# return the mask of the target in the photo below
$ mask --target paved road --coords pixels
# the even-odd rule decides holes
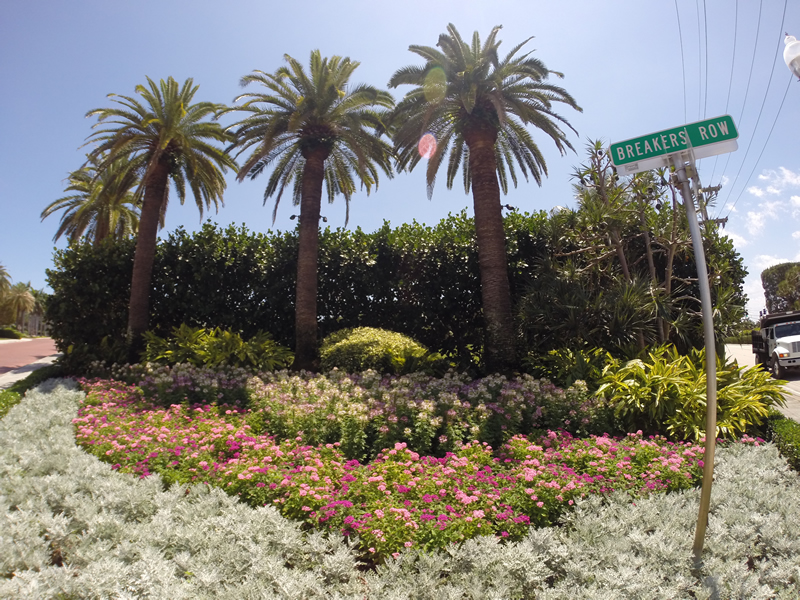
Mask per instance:
[[[36,339],[12,340],[4,340],[0,341],[0,375],[7,373],[13,370],[35,362],[46,357],[51,356],[58,353],[54,341],[49,338],[38,338]]]
[[[800,422],[800,369],[789,373],[786,377],[787,383],[785,388],[788,393],[786,396],[787,407],[780,410],[787,416],[799,422]],[[728,357],[735,358],[740,366],[755,366],[755,356],[750,345],[726,344],[726,353]]]

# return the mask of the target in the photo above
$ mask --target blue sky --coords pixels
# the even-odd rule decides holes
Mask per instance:
[[[273,71],[282,65],[285,52],[305,62],[313,48],[361,61],[352,81],[384,87],[395,69],[420,61],[407,50],[410,44],[433,45],[451,21],[466,38],[476,29],[485,37],[494,25],[501,25],[505,50],[534,35],[528,46],[549,68],[566,75],[559,83],[573,95],[584,112],[559,109],[579,133],[570,138],[577,151],[562,157],[549,140],[533,132],[545,156],[550,174],[541,187],[524,181],[503,200],[528,212],[574,205],[570,174],[584,159],[583,147],[589,138],[611,143],[727,113],[732,115],[740,133],[738,152],[699,162],[700,179],[705,186],[724,184],[712,217],[729,217],[727,229],[750,272],[746,285],[751,316],[764,306],[759,274],[767,266],[800,258],[800,83],[793,82],[782,58],[784,30],[800,37],[800,3],[769,0],[763,3],[721,0],[656,2],[638,0],[406,1],[398,3],[353,0],[290,2],[181,0],[118,2],[90,0],[4,0],[0,5],[0,260],[15,281],[28,281],[43,289],[54,247],[63,248],[65,241],[53,242],[58,216],[40,222],[41,209],[64,193],[66,175],[84,162],[83,143],[94,121],[83,117],[89,109],[111,105],[107,93],[133,95],[136,84],[171,76],[181,81],[191,76],[200,87],[196,99],[230,104],[239,91],[239,78],[255,69]],[[449,192],[440,180],[430,201],[426,197],[423,169],[384,181],[368,198],[363,192],[353,197],[349,227],[373,231],[386,219],[395,225],[413,220],[433,224],[451,212],[472,208],[461,187]],[[223,225],[243,223],[255,231],[293,229],[291,202],[283,202],[273,226],[271,201],[262,206],[266,177],[237,184],[231,173],[221,212],[204,215]],[[163,236],[181,225],[191,231],[203,223],[192,200],[183,206],[171,203]],[[331,226],[344,225],[344,203],[341,199],[322,210]]]

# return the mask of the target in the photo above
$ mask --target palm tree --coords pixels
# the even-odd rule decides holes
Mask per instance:
[[[123,158],[129,162],[129,168],[138,173],[141,181],[137,193],[142,199],[141,213],[134,257],[127,333],[131,360],[137,360],[142,344],[142,335],[148,326],[150,285],[159,223],[167,208],[171,180],[182,204],[185,200],[187,184],[191,190],[200,214],[212,205],[218,210],[226,184],[223,174],[229,168],[236,169],[236,164],[224,150],[210,142],[228,142],[232,137],[217,123],[206,118],[215,117],[224,109],[223,105],[206,102],[191,103],[198,88],[190,77],[182,87],[171,77],[157,84],[148,77],[148,86],[138,85],[135,89],[143,101],[132,97],[109,94],[117,106],[90,110],[86,116],[98,116],[98,122],[94,127],[104,126],[89,136],[89,141],[98,144],[90,156],[98,160],[97,171],[104,172],[117,160]]]
[[[17,324],[19,317],[25,313],[33,310],[35,306],[36,301],[30,290],[30,285],[25,283],[20,282],[11,286],[9,291],[4,297],[3,307],[5,312],[8,316],[8,322]]]
[[[500,26],[493,28],[483,45],[477,32],[473,33],[472,44],[466,43],[451,23],[446,34],[440,35],[436,48],[413,45],[408,49],[426,60],[423,66],[407,66],[395,72],[388,85],[393,88],[405,84],[416,86],[397,105],[392,123],[396,126],[394,140],[400,168],[412,169],[422,160],[417,146],[426,131],[435,136],[437,147],[428,158],[427,173],[428,194],[430,199],[438,170],[447,155],[447,185],[450,189],[461,165],[466,193],[472,189],[481,281],[482,301],[487,333],[485,362],[489,371],[507,371],[513,366],[515,341],[505,242],[499,191],[507,194],[509,178],[517,186],[517,166],[527,181],[529,174],[539,185],[547,172],[545,159],[525,126],[532,125],[550,137],[562,154],[572,148],[560,123],[574,130],[565,119],[553,111],[553,103],[563,103],[577,110],[582,110],[565,90],[545,82],[550,74],[562,77],[528,54],[516,55],[529,39],[515,47],[502,59],[498,56]]]
[[[317,266],[320,210],[323,180],[326,184],[328,201],[332,203],[337,193],[344,196],[349,218],[349,201],[356,188],[354,174],[368,194],[373,186],[378,187],[378,168],[391,177],[391,146],[379,138],[383,128],[382,114],[395,105],[389,93],[364,84],[351,86],[348,81],[360,62],[337,56],[323,59],[317,49],[311,54],[308,74],[300,62],[286,54],[286,64],[273,74],[257,71],[242,78],[242,87],[254,82],[262,85],[267,91],[241,94],[235,101],[246,100],[241,106],[231,110],[243,111],[249,114],[235,125],[237,156],[245,152],[249,154],[238,175],[240,181],[247,177],[253,179],[268,167],[274,167],[263,196],[265,200],[277,193],[273,216],[274,221],[280,199],[287,186],[291,186],[294,204],[300,206],[296,294],[295,369],[316,369],[318,361],[317,334]]]
[[[135,192],[139,184],[137,173],[129,167],[126,158],[122,157],[110,163],[103,170],[98,171],[98,164],[106,161],[103,156],[97,158],[89,156],[87,161],[87,165],[71,173],[68,178],[69,184],[65,191],[74,193],[55,200],[41,212],[41,220],[59,211],[63,210],[59,227],[54,237],[54,241],[66,234],[71,246],[83,237],[97,245],[106,238],[123,239],[136,235],[139,223],[139,211]]]
[[[11,280],[7,270],[4,265],[0,264],[0,301],[1,303],[4,297],[10,290],[11,284]]]

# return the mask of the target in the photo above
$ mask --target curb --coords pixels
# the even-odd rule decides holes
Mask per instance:
[[[0,375],[0,390],[6,389],[17,381],[25,378],[32,372],[40,368],[51,365],[62,354],[61,353],[49,356],[29,364]],[[12,340],[15,341],[22,341],[20,340]]]

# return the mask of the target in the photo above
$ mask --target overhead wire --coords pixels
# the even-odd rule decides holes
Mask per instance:
[[[754,40],[754,45],[749,73],[742,106],[738,120],[735,122],[738,129],[741,130],[742,120],[747,101],[749,94],[749,90],[752,78],[753,69],[755,61],[758,39],[760,36],[761,14],[762,14],[763,0],[760,0],[758,14],[758,18],[756,32],[756,36]],[[721,177],[720,182],[724,180],[732,153],[728,153]]]
[[[702,117],[704,120],[707,116],[708,86],[708,27],[706,7],[706,0],[703,0],[703,12],[704,34],[705,58],[705,73],[704,96],[704,103]]]
[[[770,73],[769,79],[765,90],[764,95],[753,132],[753,134],[750,138],[745,154],[736,176],[730,187],[724,203],[720,209],[721,212],[733,194],[733,190],[749,154],[762,115],[775,70],[774,66]],[[783,13],[781,23],[780,31],[783,31],[788,0],[785,0]],[[773,61],[773,65],[778,56],[780,51],[781,39],[779,34],[775,54],[775,58]],[[750,179],[749,176],[742,189],[742,193]],[[757,162],[753,170],[753,173],[758,163]],[[739,196],[741,198],[741,191]],[[736,201],[738,202],[738,196]]]
[[[736,49],[738,32],[738,0],[735,2],[734,25],[733,48],[729,82],[729,86],[726,101],[725,110],[725,114],[728,114],[730,98],[731,94],[733,77],[735,66]],[[715,158],[711,176],[709,181],[713,180],[719,156],[718,154]]]
[[[757,159],[741,191],[728,212],[728,216],[733,211],[736,205],[746,189],[747,189],[747,185],[752,177],[762,157],[780,115],[794,76],[790,74],[784,94],[771,128]]]
[[[674,1],[676,12],[677,20],[681,53],[681,58],[683,81],[684,113],[684,122],[687,122],[687,101],[686,78],[684,51],[683,39],[677,0]]]
[[[703,91],[702,74],[703,76],[702,67],[702,44],[700,39],[701,35],[701,26],[700,17],[699,0],[695,0],[698,32],[698,120],[702,119],[701,109],[703,98]]]

